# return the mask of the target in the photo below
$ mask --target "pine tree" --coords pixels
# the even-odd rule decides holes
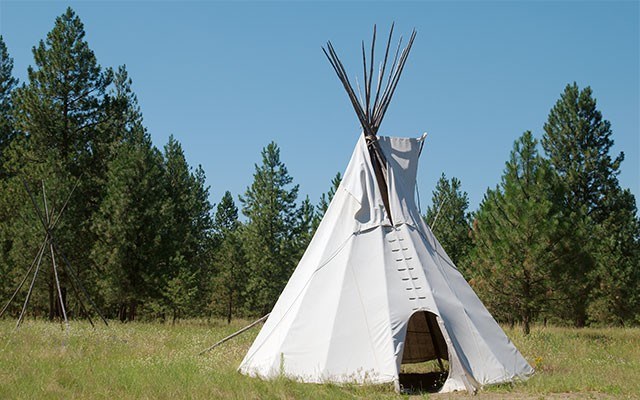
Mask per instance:
[[[105,130],[114,135],[109,142],[118,142],[124,140],[136,140],[135,134],[130,134],[135,127],[142,124],[143,120],[137,97],[131,88],[133,83],[129,75],[125,65],[121,65],[114,74],[112,87],[108,94],[107,100],[105,106],[107,120],[104,125],[109,126]]]
[[[270,311],[285,285],[297,262],[297,250],[294,239],[300,210],[296,205],[299,188],[297,184],[292,186],[293,179],[288,173],[286,166],[280,159],[280,151],[276,143],[272,142],[262,150],[262,165],[255,165],[254,181],[240,199],[243,213],[248,219],[244,232],[244,244],[248,265],[249,275],[247,293],[247,307],[251,312],[263,315]]]
[[[471,235],[470,216],[467,210],[469,203],[467,193],[462,191],[460,181],[454,177],[448,180],[443,172],[432,195],[432,205],[428,207],[424,218],[455,265],[468,277],[470,273],[467,269],[468,255],[473,246]]]
[[[544,126],[545,134],[542,140],[542,145],[549,158],[551,165],[564,182],[566,191],[565,206],[573,213],[585,213],[598,223],[606,217],[606,196],[608,191],[618,186],[617,176],[625,153],[620,153],[613,159],[610,154],[613,143],[611,125],[609,121],[605,120],[598,109],[590,87],[580,90],[575,82],[571,85],[567,85],[560,98],[552,109]]]
[[[56,19],[54,27],[33,51],[36,68],[28,67],[29,84],[16,90],[16,122],[19,130],[26,133],[30,141],[31,156],[39,160],[46,159],[51,152],[61,159],[63,167],[68,168],[74,176],[78,176],[91,157],[91,150],[97,125],[104,121],[102,107],[108,87],[113,77],[110,70],[102,71],[93,52],[84,39],[85,33],[83,24],[72,9],[68,8],[66,12]]]
[[[180,253],[190,259],[195,255],[195,239],[192,229],[192,211],[195,205],[192,196],[193,185],[192,176],[181,145],[174,137],[170,136],[168,141],[164,148],[165,189],[167,196],[165,206],[165,220],[167,233],[165,246],[167,259],[173,257]]]
[[[163,292],[165,303],[172,314],[172,324],[175,324],[178,318],[187,315],[195,315],[194,309],[199,293],[198,281],[200,271],[190,267],[187,264],[185,259],[182,255],[178,255],[170,260],[174,269],[172,276],[167,282]]]
[[[572,255],[566,259],[563,269],[557,278],[564,283],[565,290],[568,295],[567,307],[557,310],[563,315],[574,320],[576,326],[584,326],[587,321],[587,309],[601,278],[600,273],[606,260],[598,258],[598,254],[606,254],[599,246],[609,240],[601,234],[607,235],[621,228],[609,226],[607,230],[602,229],[602,225],[615,210],[610,207],[615,203],[610,200],[619,189],[618,175],[620,166],[624,158],[624,154],[620,153],[614,158],[610,155],[613,144],[611,124],[603,118],[588,86],[581,91],[575,83],[566,87],[560,98],[550,112],[547,122],[544,126],[545,134],[542,141],[542,145],[558,178],[556,181],[561,195],[559,203],[562,207],[564,220],[574,226]],[[617,268],[613,265],[606,268]]]
[[[12,94],[13,90],[17,84],[17,79],[12,76],[13,66],[13,59],[10,57],[2,36],[0,34],[0,274],[3,278],[0,283],[0,298],[4,299],[10,296],[9,292],[12,288],[13,284],[13,269],[10,265],[8,254],[12,246],[13,241],[12,237],[9,233],[9,222],[13,211],[10,205],[10,199],[11,195],[6,181],[9,176],[6,163],[6,150],[15,135],[12,118],[13,105],[12,102]]]
[[[640,284],[640,222],[638,218],[635,196],[628,190],[616,189],[606,200],[605,207],[610,210],[607,218],[598,225],[597,237],[601,238],[596,249],[595,257],[598,261],[596,269],[597,283],[591,295],[591,300],[588,310],[589,317],[595,321],[619,325],[636,322],[640,316],[640,295],[638,291]]]
[[[161,256],[162,251],[163,216],[161,212],[166,195],[162,183],[164,179],[161,153],[152,146],[149,136],[140,127],[131,134],[138,135],[138,140],[130,140],[118,146],[115,157],[108,166],[106,195],[99,210],[94,219],[92,228],[98,238],[92,250],[92,258],[103,272],[100,281],[101,291],[111,315],[116,315],[122,322],[135,320],[139,305],[151,298],[158,297],[157,288],[162,279],[160,266],[166,262]]]
[[[334,177],[331,182],[331,186],[328,192],[322,194],[318,204],[316,207],[316,212],[313,221],[312,227],[313,233],[317,229],[329,206],[329,205],[338,189],[339,186],[342,180],[342,176],[339,171]]]
[[[91,142],[92,148],[92,163],[86,167],[84,174],[92,181],[92,186],[95,191],[93,195],[97,200],[104,196],[103,190],[106,183],[106,173],[108,169],[108,164],[114,157],[120,143],[127,142],[136,142],[140,140],[138,130],[143,128],[143,120],[137,98],[132,89],[132,80],[129,76],[125,66],[120,66],[113,76],[113,82],[100,105],[103,115],[101,121],[96,127],[94,138]]]
[[[27,249],[37,246],[41,236],[37,219],[33,218],[34,210],[22,187],[22,179],[31,182],[32,186],[42,181],[46,182],[50,203],[58,208],[78,179],[80,184],[74,193],[56,230],[57,241],[88,288],[95,286],[93,281],[87,282],[95,274],[90,268],[89,253],[95,239],[90,228],[93,213],[99,209],[102,191],[93,175],[93,165],[98,162],[97,144],[103,142],[100,127],[105,122],[103,108],[107,97],[106,92],[113,76],[110,70],[103,71],[85,39],[84,25],[70,8],[57,18],[53,28],[33,50],[35,66],[28,68],[28,82],[13,92],[13,118],[15,131],[19,133],[12,141],[6,162],[14,175],[6,190],[13,192],[15,217],[11,222],[14,235],[14,245],[10,256],[17,265],[28,265],[32,256]],[[60,314],[54,300],[52,274],[48,278],[50,318]],[[63,290],[67,287],[66,277],[62,274]]]
[[[314,224],[316,215],[316,211],[308,196],[302,201],[299,209],[298,216],[299,216],[296,225],[296,229],[294,233],[295,245],[297,249],[295,260],[296,264],[303,255],[307,248],[315,232]]]
[[[164,281],[162,287],[181,274],[184,277],[194,275],[195,279],[180,279],[179,284],[186,285],[191,282],[197,285],[196,291],[198,294],[189,308],[192,313],[196,311],[203,312],[207,305],[205,292],[207,287],[202,278],[209,267],[213,236],[213,221],[211,216],[212,206],[208,199],[208,189],[205,185],[204,172],[200,166],[192,173],[184,155],[181,145],[172,135],[164,149],[165,192],[167,197],[163,207],[163,221],[164,225],[163,244],[163,256],[166,261],[166,267],[163,272]],[[176,312],[176,299],[164,295],[162,302]],[[194,288],[183,285],[181,297],[186,298],[188,293]]]
[[[522,321],[524,333],[528,334],[534,318],[548,305],[553,293],[552,270],[557,261],[556,252],[564,245],[563,230],[552,198],[551,175],[548,165],[538,154],[536,148],[537,143],[528,131],[515,142],[500,185],[492,190],[488,190],[481,204],[474,223],[473,237],[475,242],[474,257],[474,276],[472,282],[487,305],[498,319]]]
[[[238,219],[238,210],[229,191],[226,191],[217,208],[215,216],[215,227],[218,245],[214,253],[212,289],[211,294],[211,303],[214,313],[226,317],[229,324],[233,316],[241,313],[243,302],[243,295],[246,288],[247,277],[246,270],[246,262],[240,238],[241,225]]]
[[[13,109],[12,94],[18,82],[12,75],[13,67],[13,59],[10,57],[2,35],[0,35],[0,181],[4,180],[8,175],[4,165],[5,155],[5,151],[15,134],[14,130],[12,113]]]
[[[238,209],[235,204],[232,194],[228,191],[226,191],[216,209],[216,212],[214,218],[214,228],[217,236],[221,238],[229,231],[237,230],[239,224],[238,217]]]

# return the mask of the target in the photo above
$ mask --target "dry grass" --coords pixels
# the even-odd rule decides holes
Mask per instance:
[[[396,395],[390,386],[370,387],[303,384],[285,379],[268,382],[243,376],[236,372],[236,368],[258,330],[252,331],[233,340],[204,356],[197,356],[197,352],[244,325],[246,321],[236,321],[229,326],[222,322],[185,321],[173,326],[154,323],[112,324],[110,328],[100,327],[93,329],[85,322],[73,322],[69,331],[62,330],[60,325],[39,321],[27,321],[20,330],[13,332],[13,321],[4,320],[0,322],[0,399],[181,399],[351,399],[355,398],[378,399],[405,397]],[[526,338],[517,331],[507,332],[538,373],[527,382],[488,388],[480,394],[479,398],[520,399],[636,398],[640,390],[640,329],[601,329],[537,328]],[[422,395],[410,397],[459,398],[466,395]]]

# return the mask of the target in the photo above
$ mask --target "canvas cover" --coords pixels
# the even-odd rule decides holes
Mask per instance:
[[[414,200],[417,166],[423,139],[379,137],[380,148],[387,161],[388,188],[392,225],[386,213],[363,135],[361,135],[340,185],[317,231],[260,332],[239,367],[242,373],[267,379],[282,375],[307,382],[395,383],[397,388],[404,347],[419,334],[420,325],[408,329],[410,317],[421,310],[431,312],[442,334],[436,342],[445,341],[450,373],[440,392],[459,390],[475,391],[480,386],[527,378],[533,370],[505,334],[458,271],[420,215]],[[412,347],[416,360],[434,352],[432,347]]]

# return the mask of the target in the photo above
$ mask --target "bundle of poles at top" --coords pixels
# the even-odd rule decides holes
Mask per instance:
[[[389,221],[393,226],[392,214],[390,209],[387,182],[386,160],[379,147],[377,140],[377,133],[390,102],[399,80],[416,35],[416,30],[414,29],[405,48],[400,52],[403,37],[400,37],[391,66],[385,79],[393,35],[394,25],[392,22],[383,61],[380,65],[376,82],[375,95],[372,89],[374,70],[376,35],[376,24],[374,27],[369,60],[367,60],[364,40],[362,44],[362,54],[364,78],[364,99],[359,87],[360,100],[357,96],[349,80],[345,69],[330,41],[322,49],[344,87],[361,124],[368,148],[377,183],[380,190]]]
[[[376,26],[374,25],[369,61],[367,59],[364,40],[362,43],[362,54],[364,78],[363,82],[364,90],[364,99],[361,93],[359,100],[350,82],[345,69],[336,52],[330,40],[323,51],[328,59],[345,89],[360,121],[365,135],[374,139],[396,88],[416,35],[416,29],[413,30],[406,47],[400,52],[403,38],[400,37],[391,66],[385,80],[394,28],[394,23],[390,29],[383,61],[379,67],[374,97],[373,84],[376,36]],[[386,84],[382,85],[386,79]]]

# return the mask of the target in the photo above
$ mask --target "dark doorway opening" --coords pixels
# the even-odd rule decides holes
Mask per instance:
[[[449,367],[447,346],[438,324],[436,315],[427,311],[417,311],[409,319],[402,358],[399,380],[402,390],[408,392],[436,392],[440,390],[448,376]]]

